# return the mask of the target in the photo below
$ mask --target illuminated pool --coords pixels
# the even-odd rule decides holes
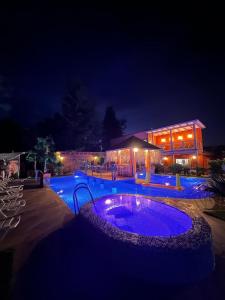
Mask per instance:
[[[114,226],[115,226],[121,230],[146,236],[175,236],[187,232],[192,226],[192,220],[187,214],[173,207],[163,203],[157,202],[145,197],[139,196],[140,197],[129,195],[112,195],[103,197],[96,202],[94,208],[96,214]]]
[[[214,270],[214,254],[212,248],[212,242],[211,229],[204,219],[197,212],[190,209],[184,204],[177,202],[176,207],[171,207],[169,200],[165,203],[155,201],[140,195],[134,195],[116,194],[118,195],[105,196],[85,204],[81,209],[78,218],[86,229],[87,238],[96,242],[96,247],[101,247],[103,254],[110,257],[110,261],[123,273],[135,278],[142,279],[156,283],[178,284],[193,283],[206,277]]]
[[[199,199],[208,197],[209,193],[199,189],[197,187],[207,180],[201,178],[181,177],[181,184],[184,188],[184,190],[180,191],[165,188],[150,187],[146,187],[139,184],[135,184],[133,179],[113,181],[109,180],[105,180],[100,178],[91,177],[79,172],[79,175],[60,177],[51,178],[51,182],[50,186],[64,201],[68,205],[71,210],[74,210],[73,203],[73,195],[74,187],[79,183],[87,183],[94,197],[97,198],[108,195],[117,193],[124,194],[139,194],[149,196],[171,198]],[[154,183],[160,183],[165,184],[175,185],[175,176],[152,175],[151,180]],[[80,207],[90,200],[90,198],[88,194],[84,189],[78,192],[79,204]]]

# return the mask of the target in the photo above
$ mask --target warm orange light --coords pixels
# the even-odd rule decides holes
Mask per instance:
[[[119,155],[121,152],[121,150],[118,150]]]
[[[133,148],[134,153],[135,152],[138,152],[138,148]]]
[[[64,157],[60,156],[59,157],[59,158],[62,162],[64,159]]]
[[[99,158],[96,156],[93,158],[96,160]]]
[[[178,136],[178,140],[183,140],[183,136]]]
[[[188,138],[190,139],[194,136],[192,134],[188,134],[187,137]]]
[[[164,142],[162,143],[166,142],[166,139],[165,138],[161,138],[161,142]]]
[[[192,159],[196,159],[197,158],[194,154],[192,157]]]
[[[163,157],[163,160],[168,160],[168,157]]]

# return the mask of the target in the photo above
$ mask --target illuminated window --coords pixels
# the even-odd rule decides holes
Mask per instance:
[[[184,165],[188,165],[189,163],[189,159],[176,159],[176,163],[179,164]]]
[[[188,134],[187,137],[188,138],[190,139],[194,136],[192,134]]]
[[[178,136],[178,140],[183,140],[183,136]]]
[[[161,142],[166,142],[166,139],[165,138],[161,138]]]

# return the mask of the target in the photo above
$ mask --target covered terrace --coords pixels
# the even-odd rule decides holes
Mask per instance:
[[[118,174],[125,176],[134,176],[138,170],[139,171],[145,170],[149,175],[151,171],[151,164],[160,162],[160,148],[138,138],[133,136],[117,144],[112,146],[109,150],[106,151],[106,162],[109,164],[114,162],[117,166]]]

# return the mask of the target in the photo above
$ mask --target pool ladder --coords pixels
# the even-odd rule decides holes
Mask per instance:
[[[75,214],[79,214],[80,208],[79,209],[79,204],[77,194],[78,190],[82,189],[86,189],[88,191],[91,198],[91,200],[94,206],[94,198],[92,193],[89,187],[86,183],[80,183],[76,185],[74,189],[73,198],[74,210]]]

